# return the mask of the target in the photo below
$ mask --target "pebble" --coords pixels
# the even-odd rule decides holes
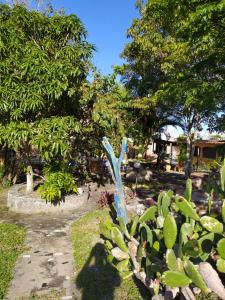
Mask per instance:
[[[67,300],[72,299],[72,296],[65,296],[60,299],[64,300]]]
[[[30,258],[32,256],[30,255],[23,255],[23,258]]]
[[[54,253],[54,256],[62,256],[64,254],[60,252],[57,253]]]

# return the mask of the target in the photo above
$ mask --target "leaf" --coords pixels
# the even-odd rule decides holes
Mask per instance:
[[[188,255],[192,257],[198,257],[201,253],[201,248],[200,244],[197,239],[193,239],[188,241],[184,244],[183,248],[183,252]]]
[[[222,232],[223,234],[223,224],[219,222],[219,221],[212,217],[206,216],[202,216],[204,217],[201,217],[200,221],[203,227],[209,231],[212,232],[221,234]]]
[[[225,273],[225,260],[221,258],[220,257],[217,261],[216,265],[219,272],[224,273]]]
[[[219,254],[221,257],[221,258],[225,259],[225,238],[224,238],[220,239],[220,240],[217,245],[217,249]]]
[[[134,236],[134,235],[136,232],[137,225],[139,221],[139,216],[135,216],[135,218],[133,220],[130,231],[130,235],[133,236]]]
[[[165,219],[163,226],[164,241],[167,248],[168,249],[172,249],[176,241],[177,233],[177,227],[176,222],[173,216],[169,214],[168,214],[166,218]]]
[[[139,229],[140,234],[141,232],[141,238],[142,242],[146,241],[149,242],[150,247],[152,247],[153,243],[153,235],[151,230],[147,224],[143,223],[143,225],[142,223]],[[146,234],[145,238],[143,238],[143,228],[146,232]]]
[[[222,207],[222,217],[224,224],[225,222],[225,201],[223,198]]]
[[[192,182],[190,178],[186,180],[186,183],[185,196],[184,196],[187,201],[190,202],[192,198]]]
[[[215,235],[214,233],[207,233],[198,240],[202,251],[203,252],[200,256],[203,261],[206,261],[208,258],[213,246],[213,243]]]
[[[162,214],[164,218],[168,215],[169,211],[169,206],[171,202],[171,199],[168,194],[165,194],[162,199]]]
[[[147,209],[139,219],[139,222],[146,222],[151,220],[155,220],[155,215],[157,210],[157,206],[151,206],[151,207]]]
[[[110,230],[108,230],[106,226],[104,224],[100,223],[99,228],[100,234],[101,234],[106,238],[110,240],[111,240],[111,234]]]
[[[121,272],[121,273],[129,270],[128,266],[129,264],[129,259],[124,259],[126,260],[123,260],[116,264],[116,267],[119,272]]]
[[[123,232],[128,239],[130,236],[128,232],[127,227],[124,221],[124,218],[120,217],[117,219],[119,220],[120,228],[122,232],[122,234]]]
[[[167,271],[163,273],[162,279],[165,285],[169,286],[173,288],[178,287],[182,287],[187,286],[192,282],[190,278],[189,278],[183,273],[176,271]]]
[[[116,243],[119,248],[123,251],[127,253],[128,253],[128,249],[125,243],[124,238],[122,234],[118,228],[116,227],[112,227],[111,233],[111,237],[114,243]]]
[[[220,176],[221,188],[224,193],[225,189],[225,160],[223,164],[223,165],[220,171]]]
[[[189,217],[197,221],[201,220],[200,219],[196,211],[186,199],[180,196],[176,198],[176,203],[178,207],[182,214],[183,214],[187,217]]]
[[[186,273],[195,285],[201,289],[204,293],[209,293],[209,290],[204,281],[201,275],[193,264],[190,260],[188,260],[184,262],[184,269]]]
[[[177,263],[176,257],[174,251],[171,249],[167,249],[166,254],[166,262],[169,269],[173,271],[177,271],[178,268]]]

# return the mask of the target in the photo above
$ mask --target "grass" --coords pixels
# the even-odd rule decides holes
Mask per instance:
[[[12,279],[14,267],[19,254],[23,251],[25,235],[26,234],[25,229],[12,224],[0,224],[0,299],[5,299],[8,287],[11,279]]]
[[[106,255],[104,247],[100,238],[99,228],[99,224],[109,217],[109,213],[107,209],[90,212],[72,225],[71,232],[73,244],[76,273],[76,284],[82,295],[82,300],[101,300],[105,299],[124,300],[128,300],[149,299],[149,292],[141,286],[137,286],[138,283],[132,278],[122,280],[117,270],[108,263],[106,259]]]

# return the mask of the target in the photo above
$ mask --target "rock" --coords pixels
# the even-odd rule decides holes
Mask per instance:
[[[137,213],[138,215],[142,215],[144,212],[146,208],[143,204],[137,204]]]
[[[153,174],[151,170],[144,169],[140,169],[139,172],[133,171],[133,170],[126,174],[126,180],[129,182],[136,182],[136,176],[137,178],[137,182],[139,183],[150,182],[151,178],[152,178],[152,174]]]
[[[198,268],[200,273],[208,288],[215,293],[222,299],[225,300],[225,289],[218,275],[218,274],[209,263],[205,262],[201,262],[203,263],[200,263]]]
[[[121,261],[122,260],[129,258],[129,255],[121,250],[119,247],[116,247],[112,249],[111,252],[112,254],[116,259]]]

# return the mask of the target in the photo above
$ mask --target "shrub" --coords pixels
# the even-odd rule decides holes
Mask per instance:
[[[69,193],[76,192],[77,192],[77,187],[74,181],[74,180],[73,176],[69,173],[64,171],[57,171],[50,173],[48,169],[45,183],[39,187],[38,190],[39,193],[42,198],[49,202],[54,202],[59,200],[65,195]]]

